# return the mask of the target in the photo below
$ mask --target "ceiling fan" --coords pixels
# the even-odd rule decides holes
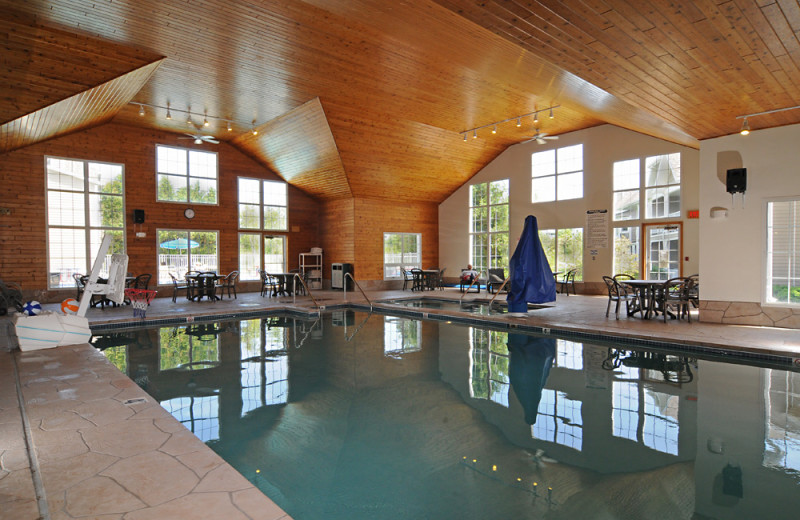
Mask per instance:
[[[537,127],[535,134],[529,139],[525,142],[537,141],[536,142],[541,145],[545,144],[549,140],[556,140],[560,137],[556,136],[551,136],[546,133],[542,133]]]
[[[205,142],[215,144],[219,144],[219,140],[217,140],[214,136],[208,135],[199,134],[195,134],[185,133],[186,137],[179,137],[179,139],[193,139],[195,144],[201,144]]]

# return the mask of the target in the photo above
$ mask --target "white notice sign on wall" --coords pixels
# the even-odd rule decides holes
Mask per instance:
[[[602,210],[591,210],[587,211],[586,222],[586,242],[585,247],[591,249],[608,248],[608,210],[604,209]]]

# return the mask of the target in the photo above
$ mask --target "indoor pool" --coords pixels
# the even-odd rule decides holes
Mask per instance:
[[[435,309],[449,311],[456,311],[485,316],[501,314],[506,314],[508,310],[505,298],[505,295],[501,295],[490,305],[491,299],[481,300],[472,300],[460,301],[430,298],[419,298],[388,300],[382,301],[379,303],[397,305],[403,307]],[[548,307],[545,305],[528,304],[528,309],[531,310]]]
[[[800,374],[786,367],[723,362],[703,355],[634,348],[626,344],[588,344],[555,337],[349,311],[333,311],[311,320],[284,316],[122,331],[96,336],[92,342],[174,416],[296,519],[460,519],[531,518],[564,519],[797,519],[800,506]]]

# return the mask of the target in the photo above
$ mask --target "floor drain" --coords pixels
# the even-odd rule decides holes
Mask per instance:
[[[144,398],[132,398],[134,399],[129,399],[123,402],[123,404],[128,406],[138,404],[146,403],[148,401]]]

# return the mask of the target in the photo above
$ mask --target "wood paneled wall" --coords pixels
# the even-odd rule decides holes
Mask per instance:
[[[354,198],[324,201],[321,208],[320,235],[322,240],[323,256],[323,278],[330,278],[330,263],[355,263],[355,257],[354,240],[355,236],[354,217]],[[361,273],[355,272],[357,279],[361,278]]]
[[[136,273],[157,273],[156,229],[169,228],[207,230],[218,230],[220,234],[220,272],[238,269],[237,176],[281,180],[278,176],[227,144],[211,145],[194,145],[191,140],[181,140],[176,134],[117,124],[107,124],[102,126],[4,154],[0,163],[0,208],[7,208],[11,214],[0,214],[0,278],[20,283],[28,296],[45,301],[57,301],[73,291],[47,291],[46,228],[44,155],[69,158],[120,163],[125,165],[126,202],[126,237],[130,271]],[[156,143],[218,152],[220,178],[219,205],[211,206],[156,202],[155,147]],[[301,191],[289,186],[288,268],[297,268],[298,254],[320,244],[320,208],[318,202]],[[133,209],[145,209],[145,224],[133,226]],[[183,210],[190,205],[197,213],[192,221],[184,219]],[[146,238],[135,238],[135,232],[146,232]]]

